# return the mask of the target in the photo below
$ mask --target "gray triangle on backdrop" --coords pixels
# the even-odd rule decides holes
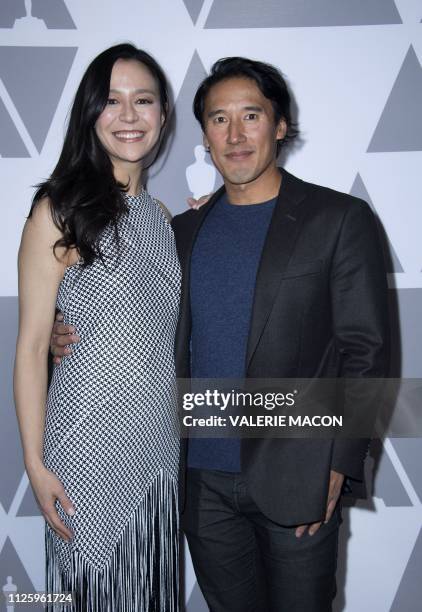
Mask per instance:
[[[388,273],[399,272],[404,272],[403,268],[395,251],[387,235],[380,219],[359,173],[358,173],[350,191],[350,194],[366,201],[369,205],[376,216],[381,242],[383,250],[386,269]]]
[[[422,328],[421,323],[422,301],[422,288],[408,288],[395,290],[397,302],[396,308],[400,321],[400,328],[394,320],[391,327],[393,352],[392,351],[393,360],[398,360],[395,376],[419,380],[422,379]],[[421,439],[415,441],[410,439],[402,441],[392,437],[392,443],[403,462],[408,464],[408,477],[415,480],[413,484],[415,488],[419,486],[419,493],[422,501],[422,471],[420,467],[420,462],[416,465],[417,458],[411,450],[413,445],[421,444]],[[415,484],[417,478],[419,485]],[[398,352],[398,358],[394,357]],[[403,459],[400,453],[403,452]]]
[[[12,543],[10,539],[6,538],[4,545],[0,553],[0,597],[3,601],[3,589],[9,582],[13,583],[17,588],[17,593],[35,593],[35,588]],[[12,609],[26,610],[28,612],[38,612],[43,610],[43,604],[27,603],[16,606]],[[2,609],[6,610],[6,606],[2,603]],[[10,577],[10,581],[7,578]]]
[[[38,151],[41,152],[65,85],[78,47],[32,47],[2,46],[0,50],[0,76],[20,116]]]
[[[188,210],[186,200],[193,192],[187,181],[187,169],[195,164],[196,149],[202,144],[202,131],[192,112],[192,103],[197,87],[207,74],[196,50],[191,61],[181,88],[170,120],[175,122],[173,133],[166,149],[149,175],[148,182],[148,189],[151,194],[160,198],[174,215]],[[214,190],[221,182],[210,161],[205,159],[199,162],[200,170],[199,175],[207,177],[208,173],[212,173],[213,179],[210,184],[208,180],[204,180],[204,195]]]
[[[422,529],[421,529],[403,575],[391,608],[389,612],[414,612],[416,609],[417,601],[421,602],[422,598],[422,583],[421,578],[422,556]]]
[[[0,354],[0,464],[2,468],[0,494],[0,501],[6,512],[8,512],[24,472],[24,466],[22,458],[22,453],[13,397],[13,368],[18,326],[18,299],[14,297],[0,297],[0,335],[2,348]]]
[[[16,19],[24,17],[26,14],[24,0],[1,0],[0,5],[0,28],[13,28]]]
[[[422,123],[421,119],[422,97],[422,67],[412,46],[410,46],[382,113],[368,148],[368,152],[387,152],[422,151]]]
[[[30,157],[29,153],[6,108],[2,100],[0,98],[0,156],[4,158],[23,158]]]
[[[196,24],[198,17],[204,3],[204,0],[183,0],[184,3],[188,11],[193,23]]]
[[[261,28],[306,27],[342,26],[363,25],[398,24],[402,22],[396,6],[394,0],[370,0],[354,2],[347,0],[304,0],[293,2],[289,0],[267,0],[261,3],[254,0],[244,0],[240,3],[236,0],[214,0],[205,25],[206,28]]]
[[[185,608],[185,612],[209,612],[209,609],[202,594],[198,584],[196,583],[193,589]]]
[[[26,517],[43,516],[37,504],[30,484],[29,483],[21,504],[16,515],[18,517]]]
[[[34,19],[39,19],[43,21],[45,26],[50,29],[77,29],[64,0],[30,0],[29,4],[23,0],[1,0],[0,7],[0,28],[13,28],[17,19],[22,20],[22,25],[26,20]],[[27,11],[27,5],[29,10]]]
[[[373,484],[373,490],[371,495],[383,500],[384,504],[388,507],[412,507],[413,505],[389,456],[384,450],[382,443],[380,439],[375,439],[371,441],[370,455],[377,464],[376,471],[375,480]]]
[[[33,4],[32,12],[33,16],[44,20],[48,29],[77,29],[64,0],[32,0],[32,6]]]
[[[391,441],[394,448],[400,460],[413,487],[421,502],[422,502],[422,472],[420,468],[421,464],[422,442],[422,438],[392,438]]]

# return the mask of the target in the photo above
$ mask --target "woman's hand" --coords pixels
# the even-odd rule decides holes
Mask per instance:
[[[67,528],[60,518],[55,505],[55,501],[59,501],[65,512],[70,516],[75,515],[75,510],[71,502],[66,493],[62,484],[55,474],[42,465],[27,472],[38,504],[45,519],[50,526],[63,540],[68,541],[73,537],[73,533]]]

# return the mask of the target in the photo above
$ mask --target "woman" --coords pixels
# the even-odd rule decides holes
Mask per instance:
[[[38,188],[23,233],[19,256],[19,292],[20,318],[15,369],[15,395],[26,468],[36,497],[46,519],[47,593],[73,592],[73,611],[172,611],[178,609],[177,492],[178,441],[173,354],[180,288],[180,272],[172,230],[159,203],[141,187],[141,172],[157,150],[168,115],[168,99],[165,75],[152,57],[126,43],[104,51],[89,65],[76,94],[61,156],[49,180]],[[47,395],[47,361],[50,333],[56,307],[63,312],[65,322],[76,326],[81,339],[72,357],[57,366]]]

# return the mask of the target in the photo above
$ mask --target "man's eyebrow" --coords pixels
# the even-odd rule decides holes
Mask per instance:
[[[155,93],[154,91],[147,89],[140,88],[133,91],[135,92],[132,92],[136,94],[145,93],[153,95],[156,95],[156,91]],[[123,90],[116,89],[114,88],[109,89],[110,93],[122,93]]]
[[[243,109],[241,110],[248,111],[259,112],[263,112],[263,107],[258,105],[250,105],[243,107]],[[207,117],[211,118],[217,115],[225,112],[224,109],[215,109],[217,110],[212,110],[208,112]]]
[[[208,112],[207,115],[208,118],[211,118],[215,116],[224,112],[224,109],[217,109]]]
[[[248,106],[244,107],[244,110],[259,112],[261,112],[263,111],[263,107],[261,106]]]

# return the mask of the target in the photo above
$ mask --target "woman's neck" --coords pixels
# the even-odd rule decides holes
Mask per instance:
[[[128,195],[137,195],[141,191],[142,185],[142,166],[133,164],[134,165],[121,167],[121,166],[114,165],[114,175],[116,180],[124,185],[129,186],[127,191]]]

